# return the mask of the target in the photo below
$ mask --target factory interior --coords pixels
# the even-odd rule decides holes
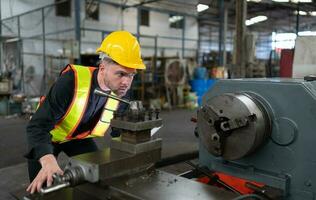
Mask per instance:
[[[0,11],[0,200],[156,200],[316,200],[316,148],[316,137],[313,133],[316,129],[316,0],[40,0],[0,0]]]

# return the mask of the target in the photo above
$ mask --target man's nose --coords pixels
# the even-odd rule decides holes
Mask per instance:
[[[129,85],[132,81],[134,79],[126,76],[122,78],[122,82],[121,83],[125,85]]]

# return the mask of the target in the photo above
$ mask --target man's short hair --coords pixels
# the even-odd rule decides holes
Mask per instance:
[[[99,56],[100,60],[99,62],[101,63],[103,61],[109,64],[115,64],[120,65],[116,62],[106,54],[102,53],[101,52]]]

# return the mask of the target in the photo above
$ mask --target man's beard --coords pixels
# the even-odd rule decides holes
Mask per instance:
[[[113,92],[118,96],[121,97],[125,96],[126,92],[127,94],[128,89],[118,89]]]

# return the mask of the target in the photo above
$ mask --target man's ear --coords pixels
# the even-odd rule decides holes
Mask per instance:
[[[99,64],[99,72],[103,73],[107,73],[105,72],[108,71],[108,65],[107,67],[106,63],[102,62]]]
[[[99,70],[104,70],[105,69],[105,65],[104,62],[100,62],[99,66]]]

